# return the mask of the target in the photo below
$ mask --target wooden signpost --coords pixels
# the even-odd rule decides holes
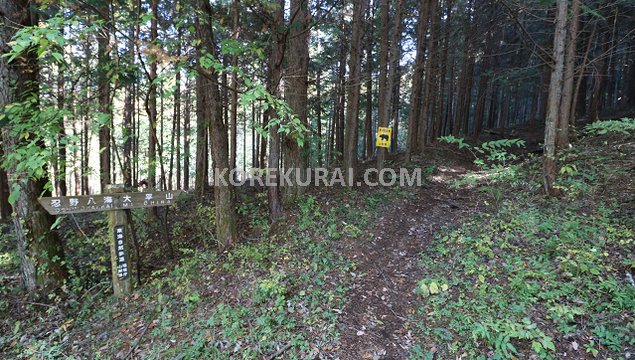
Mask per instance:
[[[130,294],[133,288],[132,278],[130,273],[133,268],[130,264],[130,245],[129,240],[132,234],[125,211],[127,209],[174,205],[178,196],[182,194],[183,190],[165,191],[149,191],[129,193],[124,193],[124,185],[107,185],[106,194],[85,196],[51,197],[44,197],[37,200],[51,215],[57,215],[104,211],[108,211],[110,247],[112,272],[113,293],[117,296]]]

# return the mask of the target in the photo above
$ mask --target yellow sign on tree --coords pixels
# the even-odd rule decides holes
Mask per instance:
[[[376,146],[377,147],[390,148],[392,133],[392,128],[386,127],[379,127],[377,131]]]

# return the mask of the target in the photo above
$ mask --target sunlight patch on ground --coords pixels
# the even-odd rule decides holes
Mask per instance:
[[[430,178],[432,182],[441,183],[443,184],[448,182],[452,177],[453,174],[457,174],[461,172],[461,170],[460,169],[444,166],[440,166],[437,168],[439,173],[430,177]]]

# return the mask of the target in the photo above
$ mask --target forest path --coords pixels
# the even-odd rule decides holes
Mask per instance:
[[[456,165],[443,167],[423,186],[416,193],[404,200],[385,205],[381,216],[370,232],[343,244],[341,255],[355,262],[357,277],[352,285],[348,302],[339,318],[341,341],[336,357],[340,359],[406,359],[414,343],[411,332],[405,327],[408,316],[414,312],[421,297],[413,292],[418,281],[434,274],[425,274],[419,264],[420,254],[442,228],[450,224],[459,225],[463,219],[478,211],[479,197],[475,190],[452,188],[452,181],[461,177],[469,170],[465,167]]]

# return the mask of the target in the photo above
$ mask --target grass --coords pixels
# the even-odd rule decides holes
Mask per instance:
[[[624,170],[634,166],[632,154],[624,154],[602,145],[607,140],[589,139],[589,143],[565,152],[559,185],[564,194],[561,199],[545,199],[535,191],[540,185],[531,183],[540,169],[538,160],[524,165],[514,189],[509,182],[493,184],[502,193],[509,194],[500,206],[476,215],[463,224],[440,233],[421,255],[421,265],[430,278],[421,279],[415,291],[421,295],[421,302],[408,325],[419,340],[412,352],[412,358],[465,358],[488,359],[529,358],[557,359],[566,356],[581,358],[620,358],[635,348],[635,289],[625,277],[635,271],[635,221],[623,211],[620,197],[632,187],[632,175]],[[630,143],[632,135],[614,139],[617,144]]]
[[[251,236],[226,252],[219,252],[214,246],[193,248],[186,245],[199,243],[206,236],[204,225],[188,216],[180,218],[172,227],[180,252],[178,264],[157,269],[146,277],[145,283],[129,298],[118,300],[109,295],[107,277],[96,290],[87,292],[82,276],[94,276],[105,261],[95,254],[79,253],[68,258],[78,263],[84,258],[97,260],[91,269],[74,272],[69,291],[78,291],[72,306],[64,307],[59,319],[52,313],[44,316],[51,322],[39,323],[36,318],[16,320],[10,317],[4,319],[5,327],[15,329],[6,339],[5,355],[12,357],[41,358],[63,358],[70,354],[98,358],[125,357],[133,348],[136,355],[148,358],[186,358],[242,359],[265,358],[284,348],[284,358],[295,359],[312,358],[333,351],[339,343],[338,316],[346,301],[346,296],[355,264],[335,254],[334,247],[343,236],[356,238],[370,225],[380,203],[392,190],[370,194],[342,189],[341,202],[309,195],[289,210],[290,217],[272,233],[266,223],[266,197],[259,196],[241,205],[240,211],[248,221]],[[97,226],[94,237],[82,240],[102,246],[101,227]],[[201,205],[192,209],[196,215],[213,214],[208,207]],[[58,296],[61,304],[68,297]],[[360,205],[349,206],[350,199]],[[70,320],[67,327],[59,326]],[[49,334],[37,337],[38,333]]]

